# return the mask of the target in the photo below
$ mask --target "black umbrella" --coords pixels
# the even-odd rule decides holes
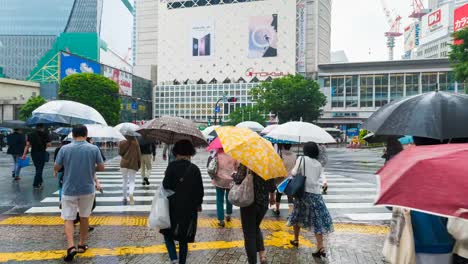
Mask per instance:
[[[19,120],[6,120],[2,123],[0,123],[0,127],[4,127],[14,129],[21,129],[28,128],[28,127],[25,121]]]
[[[468,137],[468,96],[466,95],[437,91],[405,98],[388,104],[378,110],[364,123],[363,128],[373,132],[377,135],[408,135],[431,138],[442,140],[446,139],[463,138]]]

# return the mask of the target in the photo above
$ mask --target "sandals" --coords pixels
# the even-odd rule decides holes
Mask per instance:
[[[260,264],[268,264],[268,262],[267,257],[262,258],[260,260]]]
[[[81,254],[86,252],[89,248],[89,246],[87,245],[79,245],[77,246],[78,250],[77,252]]]
[[[69,262],[73,261],[73,260],[75,256],[78,252],[76,248],[75,247],[71,247],[67,249],[67,255],[63,258],[65,262]]]
[[[324,257],[324,258],[326,257],[326,253],[325,248],[321,247],[323,248],[318,249],[315,253],[312,253],[312,256],[317,258]]]
[[[297,240],[290,240],[290,244],[294,246],[295,247],[299,247],[299,241]]]

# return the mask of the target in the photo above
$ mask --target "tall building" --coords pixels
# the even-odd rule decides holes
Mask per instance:
[[[468,3],[468,0],[429,0],[428,7],[430,9],[436,9],[443,5],[448,3],[452,3],[457,7],[458,7],[464,4]]]
[[[61,49],[127,71],[131,70],[131,66],[125,57],[131,45],[132,24],[133,18],[133,8],[127,0],[118,1],[114,0],[24,0],[20,1],[14,0],[0,0],[0,64],[4,69],[4,74],[15,79],[30,79],[46,63],[52,59]],[[124,21],[128,19],[130,20],[127,27]],[[117,15],[119,17],[118,21],[113,21]],[[122,48],[122,43],[127,46]]]
[[[147,78],[157,79],[154,95],[155,101],[154,116],[175,115],[203,122],[210,120],[215,116],[225,117],[240,107],[254,104],[249,94],[250,90],[260,82],[287,75],[298,73],[315,78],[319,64],[330,62],[331,0],[201,0],[177,1],[136,0],[136,58],[135,73]],[[227,102],[222,98],[235,97],[234,102]],[[220,107],[215,107],[217,101]]]

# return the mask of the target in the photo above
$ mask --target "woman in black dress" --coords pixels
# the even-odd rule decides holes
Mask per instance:
[[[188,243],[193,243],[195,239],[198,214],[201,210],[201,206],[203,201],[204,191],[201,173],[199,169],[195,164],[191,163],[191,158],[196,152],[194,147],[190,141],[186,140],[181,140],[175,144],[172,150],[176,160],[168,164],[162,185],[166,189],[176,192],[168,198],[169,202],[171,225],[171,229],[165,229],[160,231],[164,236],[165,241],[171,263],[178,263],[185,264],[188,252]],[[179,241],[179,259],[177,256],[176,248],[174,240]]]

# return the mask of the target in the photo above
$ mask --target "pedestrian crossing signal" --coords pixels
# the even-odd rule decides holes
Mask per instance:
[[[235,97],[230,97],[228,100],[228,102],[234,103],[237,102],[237,98]]]

